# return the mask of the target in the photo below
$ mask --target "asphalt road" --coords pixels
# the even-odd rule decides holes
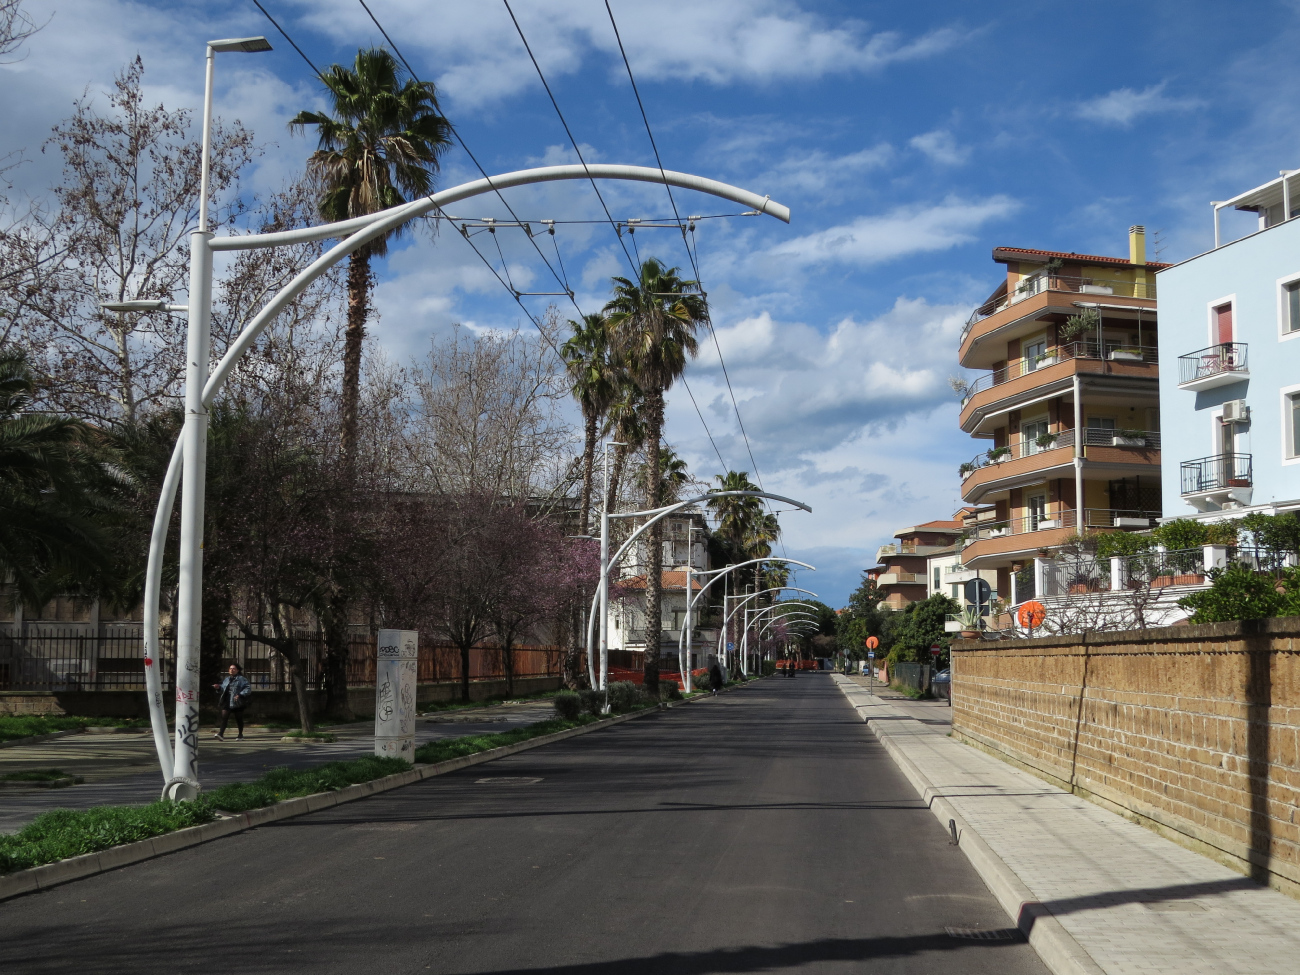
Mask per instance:
[[[757,685],[316,814],[283,822],[0,905],[1,957],[5,972],[196,973],[444,973],[639,975],[764,972],[983,973],[1041,975],[1047,971],[1022,939],[987,940],[949,934],[1006,930],[1008,920],[966,861],[826,675],[807,674]]]

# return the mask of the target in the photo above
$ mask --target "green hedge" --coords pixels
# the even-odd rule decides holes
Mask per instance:
[[[91,727],[147,727],[149,722],[135,719],[97,718],[74,716],[8,715],[0,715],[0,741],[5,741]]]
[[[416,761],[422,763],[436,763],[475,754],[495,748],[513,744],[550,734],[582,726],[601,720],[599,716],[583,714],[572,720],[554,719],[500,733],[435,740],[420,747],[415,753]]]

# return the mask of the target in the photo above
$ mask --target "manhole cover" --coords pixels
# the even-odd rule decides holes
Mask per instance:
[[[487,777],[476,780],[475,784],[529,785],[538,783],[544,780],[540,777],[511,777],[503,776],[501,777]]]
[[[1008,941],[1018,939],[1019,931],[1013,928],[990,929],[965,928],[948,926],[944,929],[949,936],[961,939],[987,941]]]

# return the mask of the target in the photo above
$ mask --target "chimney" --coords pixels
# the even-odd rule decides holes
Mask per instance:
[[[1129,228],[1129,245],[1130,263],[1136,265],[1145,265],[1146,261],[1145,252],[1145,229],[1143,225],[1134,225]]]

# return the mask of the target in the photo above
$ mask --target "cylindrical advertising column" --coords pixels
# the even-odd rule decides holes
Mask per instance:
[[[377,651],[375,730],[375,755],[414,761],[414,746],[418,645],[418,631],[383,629],[378,632]]]

